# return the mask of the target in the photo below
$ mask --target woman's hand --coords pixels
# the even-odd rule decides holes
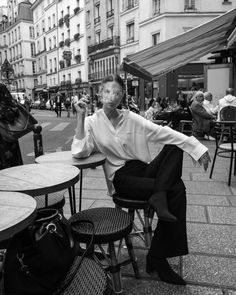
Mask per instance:
[[[78,102],[74,104],[74,106],[76,110],[77,114],[85,115],[87,107],[87,106],[89,103],[90,102],[89,99],[88,99],[84,97],[82,97]]]
[[[203,165],[204,170],[207,171],[209,163],[211,162],[211,160],[210,156],[208,152],[205,152],[199,159],[198,161],[200,165]]]

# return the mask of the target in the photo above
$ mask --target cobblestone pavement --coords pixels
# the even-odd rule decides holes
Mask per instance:
[[[135,280],[132,269],[129,265],[122,270],[122,278],[125,294],[153,294],[170,295],[174,294],[179,295],[203,294],[212,295],[236,295],[236,177],[232,177],[232,183],[229,188],[227,184],[229,163],[229,159],[217,158],[212,180],[209,177],[210,169],[205,173],[201,167],[194,167],[192,160],[186,153],[184,156],[183,179],[186,185],[187,197],[187,222],[189,249],[189,255],[169,260],[174,269],[182,275],[187,282],[187,286],[176,286],[160,282],[157,277],[148,275],[145,271],[145,262],[146,250],[140,249],[135,249],[141,274],[141,280]],[[106,184],[102,168],[98,167],[99,168],[86,170],[83,182],[83,196],[82,209],[107,206],[114,207],[114,204],[111,199],[107,194]],[[215,145],[213,141],[202,141],[203,144],[207,145],[212,158],[213,156]],[[65,215],[70,216],[68,197],[65,209]],[[150,148],[154,155],[156,151],[156,148],[153,144]],[[134,246],[139,246],[140,240],[133,240]],[[76,189],[77,197],[79,194],[79,184],[77,184]],[[126,251],[123,248],[124,256]]]

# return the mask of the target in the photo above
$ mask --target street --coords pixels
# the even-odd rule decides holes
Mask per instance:
[[[32,108],[31,113],[38,121],[38,122],[43,128],[42,132],[43,144],[44,153],[49,152],[53,152],[63,150],[69,150],[76,125],[76,118],[71,112],[71,117],[67,119],[67,115],[66,111],[62,111],[62,117],[57,118],[55,111],[33,109]],[[19,139],[21,151],[24,164],[34,163],[34,151],[33,136],[33,132],[31,132]]]

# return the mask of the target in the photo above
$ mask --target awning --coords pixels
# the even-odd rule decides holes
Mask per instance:
[[[167,73],[173,70],[209,53],[227,44],[227,39],[235,28],[236,24],[236,8],[226,13],[217,17],[212,20],[175,37],[153,46],[128,56],[124,60],[120,68],[131,74],[145,79],[150,81],[156,77]]]

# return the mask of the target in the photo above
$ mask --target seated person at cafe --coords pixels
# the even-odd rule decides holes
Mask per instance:
[[[234,96],[234,92],[233,88],[228,88],[226,91],[226,96],[225,96],[219,100],[218,105],[219,103],[218,110],[218,116],[217,120],[220,121],[220,110],[224,107],[228,106],[232,106],[236,107],[236,97]]]
[[[161,111],[161,107],[159,103],[154,99],[150,99],[152,100],[150,101],[148,110],[145,113],[145,118],[148,120],[153,121],[153,120],[158,112]]]
[[[216,115],[218,110],[218,106],[214,106],[214,104],[212,102],[212,93],[210,92],[206,92],[205,91],[204,96],[203,106],[208,113],[212,115]]]
[[[193,132],[194,136],[199,137],[203,137],[206,135],[208,139],[214,139],[209,135],[211,135],[213,126],[212,122],[215,118],[215,116],[208,113],[203,106],[204,97],[204,93],[200,91],[197,91],[195,95],[192,103],[190,107],[193,119]]]

